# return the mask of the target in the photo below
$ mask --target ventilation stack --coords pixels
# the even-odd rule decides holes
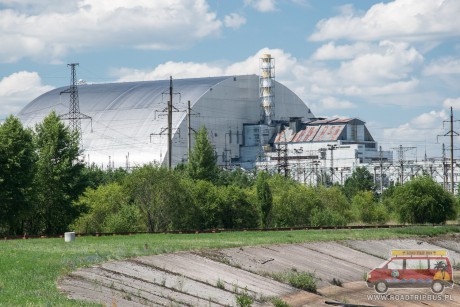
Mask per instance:
[[[259,94],[261,99],[262,113],[261,119],[264,124],[270,125],[274,116],[274,97],[275,75],[275,61],[270,54],[264,54],[260,60]]]

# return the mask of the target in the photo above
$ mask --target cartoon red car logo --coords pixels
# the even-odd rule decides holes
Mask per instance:
[[[390,254],[390,258],[381,265],[375,268],[368,273],[366,282],[369,287],[373,287],[377,293],[386,293],[389,288],[431,288],[432,292],[438,294],[443,292],[445,287],[453,287],[453,280],[452,267],[446,250],[392,250]]]

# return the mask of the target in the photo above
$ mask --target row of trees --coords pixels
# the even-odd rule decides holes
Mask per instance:
[[[279,227],[341,225],[352,223],[384,223],[390,220],[406,223],[441,223],[456,217],[457,199],[428,177],[419,177],[401,186],[393,187],[380,196],[375,193],[372,176],[365,168],[357,168],[343,186],[323,187],[308,187],[278,175],[271,175],[265,172],[247,173],[240,170],[227,171],[217,168],[214,152],[205,128],[199,129],[189,164],[181,165],[172,170],[156,165],[146,165],[129,172],[121,169],[104,171],[93,166],[87,168],[79,159],[78,136],[59,120],[53,112],[32,130],[24,128],[16,117],[9,117],[0,127],[0,234],[56,234],[71,229],[81,232],[111,232],[230,228]]]

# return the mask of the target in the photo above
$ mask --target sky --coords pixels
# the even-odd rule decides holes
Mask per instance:
[[[0,121],[17,112],[39,95],[56,87],[68,86],[70,82],[68,63],[78,63],[77,78],[89,83],[98,83],[168,79],[171,75],[174,79],[228,75],[259,74],[259,57],[268,52],[275,58],[275,79],[295,92],[308,106],[316,117],[351,117],[363,120],[376,141],[386,150],[402,146],[406,148],[406,158],[422,160],[426,152],[429,158],[442,156],[442,143],[450,150],[450,107],[456,120],[460,117],[460,0],[401,0],[385,1],[363,0],[83,0],[0,0]],[[460,123],[454,122],[454,157],[459,158]]]

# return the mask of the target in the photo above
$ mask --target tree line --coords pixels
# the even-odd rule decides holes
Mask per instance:
[[[222,170],[217,166],[215,154],[204,126],[198,131],[189,162],[170,170],[160,165],[149,164],[129,171],[122,169],[103,170],[94,165],[86,166],[80,158],[79,136],[62,123],[54,111],[33,129],[24,128],[19,120],[11,115],[0,127],[0,235],[44,235],[59,234],[71,229],[81,233],[182,230],[223,228],[228,229],[309,226],[335,226],[351,224],[382,224],[390,221],[404,223],[442,223],[456,218],[458,203],[456,198],[427,176],[417,177],[403,185],[390,187],[381,195],[376,193],[372,175],[364,168],[357,168],[342,186],[320,187],[306,186],[282,176],[265,172],[246,172],[242,170]]]

